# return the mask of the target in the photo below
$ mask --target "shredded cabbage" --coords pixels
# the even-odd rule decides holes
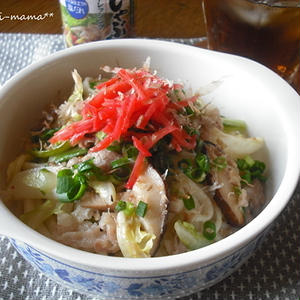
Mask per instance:
[[[142,230],[140,221],[138,217],[134,216],[126,216],[122,210],[117,216],[117,238],[119,246],[124,257],[138,258],[141,257],[150,257],[150,252],[153,246],[153,240],[156,238],[155,235]]]
[[[21,154],[13,161],[9,164],[7,171],[7,182],[9,183],[18,172],[20,172],[25,162],[29,160],[30,159],[30,155],[26,154]]]
[[[72,71],[72,76],[74,80],[75,84],[73,92],[66,102],[60,105],[59,109],[57,110],[58,118],[58,125],[63,126],[67,124],[68,123],[77,121],[81,120],[81,115],[79,114],[83,100],[83,85],[82,80],[80,76],[77,71],[77,70]]]
[[[52,172],[45,168],[34,168],[26,170],[20,172],[15,175],[10,184],[9,189],[15,198],[20,199],[58,199],[55,191],[56,187],[56,174]]]
[[[190,250],[194,250],[208,245],[213,242],[211,241],[210,241],[205,238],[198,232],[193,224],[179,220],[177,220],[174,225],[174,228],[178,237],[183,244]]]
[[[56,204],[54,201],[48,200],[42,204],[38,206],[34,209],[20,216],[20,219],[26,224],[34,229],[36,229],[46,220],[52,215],[55,213],[56,209]]]
[[[72,72],[72,76],[75,83],[73,92],[71,95],[68,99],[69,102],[82,101],[83,99],[83,86],[82,79],[77,70],[76,69]]]
[[[213,201],[210,198],[205,192],[200,184],[197,184],[181,172],[176,173],[176,178],[175,185],[178,190],[178,194],[177,198],[182,198],[187,195],[191,195],[195,202],[195,208],[189,211],[187,215],[189,221],[191,221],[199,227],[202,223],[212,218],[214,211]]]
[[[109,181],[90,181],[89,184],[95,191],[100,197],[102,199],[107,203],[115,202],[116,200],[116,190],[113,184]]]
[[[262,148],[264,144],[264,140],[262,138],[256,137],[245,137],[241,135],[234,135],[225,133],[217,128],[213,128],[212,131],[213,131],[213,135],[221,140],[225,145],[225,152],[229,154],[234,158],[241,158],[246,156],[252,154]]]

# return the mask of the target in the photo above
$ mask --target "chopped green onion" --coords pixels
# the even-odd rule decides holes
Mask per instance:
[[[263,162],[256,160],[255,161],[255,162],[251,169],[252,174],[251,174],[253,178],[256,178],[263,182],[267,181],[266,180],[266,177],[262,175],[264,173],[265,169],[265,164]]]
[[[188,116],[193,116],[194,114],[194,112],[190,106],[185,106],[187,107],[184,107],[185,114]]]
[[[138,205],[136,209],[136,215],[142,217],[144,217],[147,211],[148,204],[142,201],[139,201]]]
[[[52,156],[55,156],[64,152],[70,149],[71,147],[70,143],[69,142],[65,142],[60,144],[59,144],[52,148],[50,148],[46,150],[32,150],[31,153],[34,156],[40,158],[48,158]]]
[[[91,89],[95,89],[99,82],[97,81],[89,81],[89,86]]]
[[[184,173],[185,175],[194,181],[198,183],[202,182],[206,177],[206,173],[201,170],[200,168],[189,168],[184,171]]]
[[[127,209],[126,208],[126,202],[124,201],[120,201],[116,204],[115,209],[117,212]]]
[[[126,216],[132,216],[134,214],[135,210],[136,209],[134,204],[130,202],[126,202],[126,207],[123,211]]]
[[[209,160],[207,156],[208,155],[206,155],[202,153],[199,153],[197,154],[195,159],[198,166],[203,172],[208,172],[210,169],[210,165]]]
[[[59,170],[57,175],[58,177],[69,176],[73,176],[74,173],[73,172],[71,169],[61,169],[63,170]]]
[[[242,179],[249,183],[252,183],[252,179],[251,172],[248,170],[246,170],[240,175]]]
[[[241,170],[247,170],[249,167],[245,159],[237,159],[237,165],[240,171]]]
[[[244,159],[248,167],[250,167],[250,168],[254,166],[255,162],[255,160],[253,159],[248,155],[244,157]]]
[[[241,159],[237,159],[237,165],[240,171],[240,175],[242,179],[249,183],[252,183],[255,178],[256,178],[263,182],[267,179],[266,178],[263,174],[265,170],[266,165],[262,162],[257,160],[253,160],[250,156],[246,156],[245,158]]]
[[[182,199],[185,207],[187,210],[190,210],[195,208],[195,202],[192,196],[190,195],[189,194],[187,198],[184,198]]]
[[[80,183],[84,183],[84,185],[87,181],[87,179],[85,175],[81,173],[77,173],[74,177],[74,180]]]
[[[122,158],[112,161],[111,164],[112,169],[114,169],[122,167],[127,165],[131,163],[131,161],[126,157],[122,157]]]
[[[79,163],[77,164],[73,164],[75,165],[71,166],[79,172],[83,172],[88,171],[94,168],[95,167],[93,163],[93,158]]]
[[[258,172],[263,173],[265,169],[265,164],[263,162],[256,160],[255,161],[255,162],[253,166],[251,166],[251,169],[254,171],[260,171]]]
[[[85,175],[89,178],[95,177],[98,181],[105,181],[109,179],[109,176],[108,175],[103,173],[102,169],[99,168],[95,166],[92,170],[86,172]]]
[[[122,148],[122,152],[124,156],[128,157],[130,160],[130,158],[135,159],[137,156],[139,152],[137,148],[136,149],[133,145],[129,144],[125,144]]]
[[[203,235],[206,239],[210,241],[214,239],[215,239],[216,235],[216,226],[214,222],[210,221],[206,221],[203,225]]]
[[[47,129],[42,132],[40,136],[40,138],[42,141],[46,141],[50,139],[54,134],[56,132],[60,129],[58,128],[50,128],[52,129]]]
[[[104,181],[108,179],[109,177],[108,175],[104,174],[102,170],[94,165],[93,160],[94,158],[73,165],[73,169],[75,169],[80,173],[84,173],[85,176],[89,179],[90,179],[93,177],[100,181]]]
[[[191,136],[196,135],[200,134],[199,133],[196,129],[185,125],[184,127],[183,125],[184,130]]]
[[[220,156],[216,158],[213,161],[214,168],[215,166],[219,171],[225,169],[227,166],[227,162],[225,157],[224,156]]]
[[[113,142],[111,145],[106,148],[108,150],[114,152],[121,153],[121,144],[117,142]]]
[[[88,150],[83,148],[77,147],[75,147],[69,150],[54,156],[50,157],[50,161],[52,162],[59,163],[67,161],[74,157],[85,155],[88,151]]]
[[[73,183],[73,177],[72,179],[73,173],[70,169],[62,169],[64,170],[60,170],[57,175],[57,183],[56,192],[60,194],[67,192],[71,187]]]
[[[79,173],[74,176],[73,177],[74,174],[72,170],[68,169],[63,169],[58,172],[57,177],[57,183],[56,192],[58,195],[58,199],[62,202],[73,202],[76,200],[80,199],[83,195],[84,194],[87,187],[86,180],[85,176]]]
[[[86,185],[82,184],[81,185],[77,185],[72,187],[69,192],[60,194],[58,194],[58,198],[60,202],[67,203],[74,202],[75,200],[79,200],[83,195],[86,189]]]
[[[61,199],[63,198],[62,196],[59,200],[62,202],[72,202],[81,198],[85,192],[87,185],[84,181],[85,180],[80,179],[80,176],[78,179],[75,175],[74,180],[75,184],[73,186],[67,193],[67,199]]]
[[[189,159],[183,159],[177,163],[178,167],[182,170],[185,175],[191,179],[196,182],[202,182],[206,177],[206,173],[204,170],[208,169],[207,168],[206,164],[204,162],[202,163],[203,170],[199,167],[193,167],[192,161]],[[200,165],[202,165],[201,164],[199,161]]]

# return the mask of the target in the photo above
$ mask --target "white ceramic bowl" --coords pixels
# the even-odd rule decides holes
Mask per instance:
[[[9,236],[16,249],[32,264],[48,276],[82,293],[94,294],[105,299],[146,299],[173,298],[186,295],[208,287],[225,278],[243,263],[259,245],[273,221],[281,212],[289,200],[299,178],[300,156],[300,97],[289,85],[274,73],[261,65],[246,59],[183,45],[160,41],[135,39],[106,41],[87,44],[61,51],[24,69],[5,84],[0,90],[0,155],[2,186],[6,165],[22,150],[19,146],[23,135],[28,131],[41,112],[45,105],[68,94],[72,89],[71,71],[76,68],[82,76],[94,75],[98,74],[99,67],[104,65],[130,67],[141,66],[147,56],[151,56],[151,68],[157,70],[160,76],[175,80],[181,79],[185,81],[186,85],[195,89],[221,79],[221,84],[205,98],[216,104],[225,116],[246,120],[251,135],[264,137],[268,151],[269,178],[266,185],[267,204],[263,211],[251,222],[232,235],[216,243],[201,249],[178,255],[157,258],[133,259],[104,256],[85,252],[65,246],[43,236],[25,225],[19,220],[0,202],[0,233]]]

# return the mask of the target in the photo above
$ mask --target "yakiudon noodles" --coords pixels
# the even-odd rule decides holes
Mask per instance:
[[[248,137],[245,121],[226,119],[213,104],[204,102],[201,95],[184,89],[184,85],[161,78],[146,65],[139,69],[112,68],[103,67],[98,78],[81,78],[75,69],[72,74],[75,82],[74,91],[67,100],[58,106],[52,105],[44,114],[44,118],[39,127],[32,130],[30,139],[26,142],[24,153],[17,157],[9,166],[7,172],[7,205],[14,208],[20,220],[45,236],[72,247],[95,253],[128,257],[146,257],[171,255],[201,248],[224,238],[251,220],[260,210],[264,202],[263,183],[265,179],[265,163],[254,158],[255,153],[264,147],[263,139],[256,137]]]

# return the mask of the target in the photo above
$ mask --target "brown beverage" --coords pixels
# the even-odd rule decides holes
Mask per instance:
[[[206,21],[209,48],[216,50],[235,54],[247,57],[255,60],[267,66],[272,69],[288,81],[291,82],[295,80],[296,73],[299,69],[300,55],[300,1],[291,0],[285,1],[231,0],[204,0],[204,9]],[[262,4],[263,1],[265,3],[276,2],[275,4]],[[293,7],[288,7],[292,3]]]

